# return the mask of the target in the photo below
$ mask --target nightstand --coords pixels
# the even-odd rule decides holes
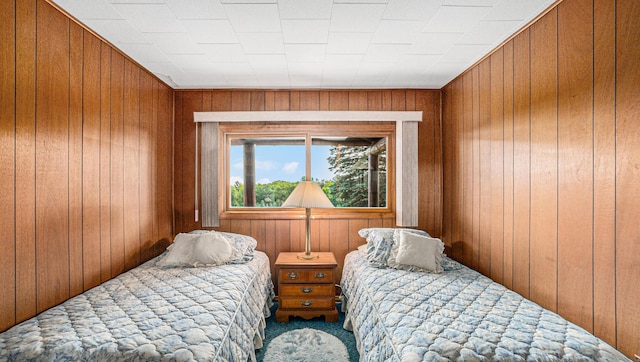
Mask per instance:
[[[313,252],[320,258],[309,260],[297,259],[298,252],[284,252],[279,254],[275,264],[277,276],[278,292],[278,308],[276,312],[276,322],[287,322],[290,316],[297,316],[306,319],[324,315],[327,322],[338,322],[338,313],[335,303],[335,277],[337,264],[334,254],[330,252]]]

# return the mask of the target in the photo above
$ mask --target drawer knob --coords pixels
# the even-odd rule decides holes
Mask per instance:
[[[326,274],[321,272],[316,272],[315,275],[316,278],[325,278],[326,276]]]
[[[308,293],[307,294],[312,292],[313,290],[314,289],[309,287],[305,287],[300,290],[304,293]]]
[[[288,278],[294,280],[292,279],[297,279],[298,277],[298,273],[296,272],[290,272],[288,273],[287,274]]]
[[[300,303],[302,304],[301,305],[305,307],[309,307],[314,303],[310,301],[304,301]]]

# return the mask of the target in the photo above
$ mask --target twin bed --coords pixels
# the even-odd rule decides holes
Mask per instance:
[[[368,254],[366,249],[353,251],[346,255],[342,277],[343,308],[346,312],[345,328],[353,330],[362,361],[484,361],[488,360],[519,361],[631,361],[618,351],[578,326],[528,300],[473,270],[443,256],[441,261],[442,273],[402,270],[371,264],[372,249],[370,245]]]
[[[266,254],[253,250],[240,257],[240,261],[222,265],[197,267],[159,266],[166,253],[9,329],[0,334],[0,361],[122,361],[152,361],[163,360],[186,361],[255,361],[255,348],[261,347],[264,336],[265,318],[269,316],[273,292],[269,260]]]
[[[255,361],[255,349],[261,347],[264,338],[265,318],[269,316],[273,293],[268,256],[255,250],[255,241],[235,243],[237,250],[245,249],[233,262],[212,266],[187,267],[166,265],[168,252],[146,263],[11,328],[0,334],[0,361],[88,361],[153,360],[198,361]],[[355,250],[346,256],[342,274],[343,308],[346,312],[345,329],[353,329],[362,361],[474,361],[493,360],[516,361],[630,361],[625,356],[590,333],[468,268],[443,256],[437,259],[437,272],[430,272],[402,267],[402,250],[392,250],[387,233],[386,244],[371,240],[367,250]]]

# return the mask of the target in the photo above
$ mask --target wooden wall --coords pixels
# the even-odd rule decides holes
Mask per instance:
[[[0,229],[3,233],[0,247],[0,331],[28,318],[123,272],[156,255],[164,249],[172,236],[172,129],[173,91],[43,0],[0,1],[0,33],[2,48],[0,59]]]
[[[583,0],[564,0],[545,15],[443,89],[444,199],[443,237],[453,247],[454,257],[519,293],[577,323],[630,356],[640,352],[640,305],[636,288],[640,285],[640,236],[638,225],[640,214],[640,122],[640,46],[640,3],[635,1]]]
[[[192,112],[201,111],[249,111],[364,110],[423,111],[423,120],[419,126],[419,227],[436,236],[441,234],[441,184],[440,92],[427,90],[313,91],[216,90],[212,91],[175,91],[175,221],[176,233],[201,228],[201,222],[194,222],[195,198],[195,125]],[[218,230],[250,234],[258,240],[258,249],[266,252],[273,264],[279,251],[304,251],[305,232],[303,220],[277,219],[223,219]],[[339,263],[340,273],[345,254],[365,241],[357,233],[363,227],[393,227],[396,220],[376,218],[349,218],[312,220],[312,251],[333,251]]]

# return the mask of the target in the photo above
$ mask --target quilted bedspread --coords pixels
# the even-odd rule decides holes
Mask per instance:
[[[481,361],[492,360],[515,361],[630,361],[625,356],[601,340],[574,324],[482,275],[446,257],[445,270],[442,274],[375,268],[369,265],[365,254],[360,251],[353,251],[345,259],[342,280],[343,299],[346,303],[347,315],[345,326],[352,325],[363,361]]]
[[[160,268],[155,266],[156,258],[11,328],[0,334],[0,361],[153,361],[157,360],[242,361],[255,360],[254,339],[264,338],[264,322],[269,313],[269,305],[274,292],[267,255],[256,250],[254,259],[248,263],[196,268]]]

